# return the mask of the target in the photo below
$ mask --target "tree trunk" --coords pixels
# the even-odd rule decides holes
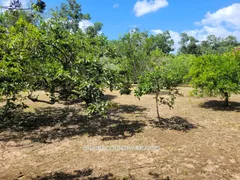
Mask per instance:
[[[158,101],[159,93],[157,91],[156,95],[155,99],[156,97],[156,109],[158,118],[160,121],[160,116],[159,112]]]
[[[136,62],[134,60],[133,64],[134,66],[134,70],[133,73],[134,71],[133,77],[134,75],[133,79],[134,77],[134,84],[137,84],[137,75],[136,66]]]
[[[228,107],[229,107],[229,94],[226,92],[224,92],[225,102],[225,106]]]

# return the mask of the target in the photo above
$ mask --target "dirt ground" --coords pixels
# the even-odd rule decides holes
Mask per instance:
[[[160,113],[162,117],[161,121],[157,121],[154,100],[152,95],[146,95],[139,100],[132,95],[124,95],[120,96],[118,92],[106,92],[107,98],[119,104],[119,108],[111,111],[109,119],[87,118],[78,104],[68,105],[57,104],[53,106],[40,103],[25,102],[31,107],[25,111],[13,114],[11,121],[5,122],[0,127],[0,180],[11,180],[15,179],[24,180],[32,179],[39,180],[69,180],[84,179],[88,180],[107,179],[144,179],[200,180],[204,179],[219,180],[223,179],[240,180],[240,95],[232,95],[230,108],[224,108],[219,98],[198,98],[189,96],[190,87],[179,88],[185,96],[176,98],[174,109],[170,110],[166,106],[161,106]],[[100,146],[104,147],[125,146],[131,147],[140,146],[158,146],[160,149],[144,150],[115,150],[86,150],[86,146],[91,147]]]

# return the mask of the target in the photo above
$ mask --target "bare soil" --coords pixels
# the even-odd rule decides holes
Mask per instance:
[[[185,87],[180,89],[184,96],[176,99],[174,109],[170,110],[165,106],[160,107],[161,120],[157,120],[153,95],[146,95],[139,100],[132,95],[121,95],[117,92],[106,91],[107,98],[119,104],[118,108],[112,110],[109,117],[105,119],[97,118],[87,118],[83,112],[80,104],[65,105],[61,104],[49,105],[25,101],[31,107],[22,112],[14,113],[9,121],[1,120],[0,133],[0,180],[11,180],[15,179],[24,180],[34,179],[39,180],[67,180],[84,179],[88,180],[105,179],[161,179],[182,180],[223,179],[240,180],[240,95],[231,96],[231,103],[229,108],[225,108],[219,98],[198,98],[188,96],[191,88]],[[100,150],[96,151],[84,150],[85,146],[159,146],[160,150]],[[47,98],[42,91],[40,98]]]

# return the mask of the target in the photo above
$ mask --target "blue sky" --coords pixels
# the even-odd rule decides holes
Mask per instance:
[[[193,0],[189,1],[183,0],[77,0],[82,6],[83,13],[89,13],[92,18],[90,22],[84,22],[84,26],[98,21],[104,23],[103,32],[110,39],[117,39],[118,37],[131,29],[136,27],[143,31],[149,31],[149,33],[160,33],[163,31],[169,30],[176,43],[176,49],[179,38],[179,34],[182,32],[186,32],[200,40],[206,39],[207,35],[214,34],[220,37],[225,37],[229,35],[235,35],[240,40],[240,0],[209,0],[205,1],[201,0]],[[66,1],[53,0],[45,0],[48,8],[53,8]],[[0,0],[0,4],[6,3],[10,0]],[[22,0],[25,5],[27,0]]]

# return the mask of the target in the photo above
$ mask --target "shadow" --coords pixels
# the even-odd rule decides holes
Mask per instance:
[[[152,172],[149,172],[149,175],[152,176],[153,179],[156,180],[170,180],[170,178],[168,176],[165,178],[160,175],[160,174]]]
[[[113,174],[110,173],[105,175],[102,175],[98,177],[92,177],[93,170],[91,169],[84,169],[82,170],[77,170],[72,173],[57,172],[46,175],[41,177],[39,176],[31,180],[75,180],[79,179],[90,180],[100,180],[117,179],[115,178],[114,178]]]
[[[115,140],[121,139],[125,139],[133,136],[137,133],[141,133],[143,130],[143,126],[144,128],[145,124],[137,121],[131,121],[119,120],[121,121],[117,121],[117,123],[112,121],[108,121],[109,124],[105,126],[105,125],[103,126],[108,128],[102,128],[102,129],[100,133],[101,134],[105,136],[101,139],[104,141]],[[95,136],[95,134],[90,134],[90,136]]]
[[[54,141],[59,141],[68,138],[76,136],[81,136],[86,134],[90,137],[97,136],[101,136],[103,141],[109,140],[124,139],[131,137],[138,133],[142,132],[145,125],[144,123],[139,121],[133,120],[127,120],[117,112],[111,116],[107,118],[95,117],[90,117],[80,114],[80,110],[75,108],[55,108],[50,107],[46,108],[35,109],[35,112],[15,111],[3,119],[0,124],[0,141],[23,140],[30,140],[31,142],[50,143]],[[124,109],[124,105],[119,107]],[[133,111],[134,107],[131,111]]]
[[[223,101],[212,100],[205,102],[202,104],[200,104],[200,107],[208,109],[211,109],[217,111],[235,111],[240,112],[240,103],[238,102],[229,102],[229,107],[227,107],[225,106],[225,102]]]
[[[70,100],[66,101],[67,100],[63,101],[62,105],[63,104],[66,105],[72,105],[79,104],[83,102],[81,99],[72,99],[74,100]]]
[[[110,101],[118,97],[114,95],[110,95],[106,94],[108,95],[105,94],[103,98],[105,99],[103,100],[106,100]]]
[[[113,113],[136,113],[134,114],[138,113],[141,113],[147,110],[148,109],[139,106],[133,105],[119,105],[119,106],[111,111]]]
[[[184,131],[186,132],[192,129],[197,128],[197,126],[188,122],[187,120],[182,118],[183,117],[173,116],[175,117],[167,118],[160,118],[159,120],[151,121],[150,120],[150,124],[151,124],[155,127],[165,129],[175,130],[180,131]]]

